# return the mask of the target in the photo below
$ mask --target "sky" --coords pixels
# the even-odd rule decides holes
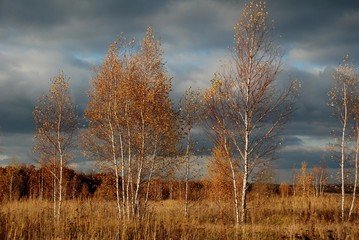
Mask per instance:
[[[37,163],[31,152],[33,142],[34,128],[32,112],[37,99],[48,90],[51,78],[62,70],[70,78],[71,94],[81,114],[86,105],[90,80],[94,75],[93,68],[99,65],[104,58],[109,45],[113,41],[122,33],[139,40],[143,38],[148,25],[152,25],[156,36],[161,40],[167,70],[172,78],[173,91],[171,95],[175,103],[189,86],[195,89],[207,87],[214,74],[230,55],[229,48],[233,42],[233,26],[240,16],[245,0],[127,0],[70,0],[0,0],[0,165],[5,165],[14,157],[21,163]],[[359,1],[311,0],[267,0],[269,16],[275,22],[274,43],[280,47],[283,59],[283,69],[278,79],[284,83],[296,78],[301,82],[302,90],[297,103],[297,109],[283,135],[284,143],[278,154],[279,159],[274,163],[275,168],[286,171],[299,166],[304,159],[311,168],[323,158],[329,167],[335,168],[339,165],[330,159],[327,149],[327,144],[334,141],[329,132],[339,126],[337,118],[333,117],[327,105],[328,99],[328,92],[332,86],[331,73],[348,53],[357,67],[359,59]],[[71,165],[79,169],[92,169],[91,161],[82,159]]]

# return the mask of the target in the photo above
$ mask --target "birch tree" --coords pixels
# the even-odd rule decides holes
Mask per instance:
[[[228,126],[229,122],[227,110],[227,105],[226,101],[228,97],[224,91],[222,91],[222,81],[214,79],[211,81],[212,86],[204,92],[202,99],[203,116],[204,118],[203,125],[207,128],[210,138],[214,145],[213,154],[215,157],[218,155],[225,160],[228,164],[231,173],[231,177],[233,184],[234,201],[235,213],[235,220],[237,226],[240,222],[239,201],[239,195],[237,185],[237,181],[236,167],[235,160],[231,154],[230,147],[229,132],[230,130]]]
[[[315,190],[315,196],[317,197],[322,196],[324,195],[324,191],[326,187],[328,179],[328,175],[326,167],[322,164],[319,166],[314,166],[312,170],[313,180],[313,186]]]
[[[193,161],[191,161],[191,157],[193,157],[193,152],[194,142],[192,138],[192,132],[193,128],[198,121],[198,115],[200,111],[200,105],[198,101],[199,100],[197,95],[190,87],[185,93],[183,97],[180,101],[180,111],[182,124],[183,132],[185,136],[185,151],[184,155],[185,175],[185,200],[184,215],[187,219],[189,215],[189,183],[191,171],[191,165],[193,165]]]
[[[38,101],[33,112],[35,125],[37,130],[34,137],[35,143],[33,148],[34,152],[38,154],[45,164],[51,163],[53,168],[50,170],[54,180],[53,185],[54,217],[58,222],[60,221],[63,198],[63,174],[64,168],[72,157],[71,153],[75,145],[75,135],[78,129],[78,119],[75,107],[70,96],[68,80],[64,74],[61,72],[53,78],[49,93],[42,96]]]
[[[358,112],[359,110],[355,103],[355,125],[354,132],[356,132],[356,141],[354,153],[354,177],[353,190],[352,199],[349,212],[348,214],[348,218],[350,219],[352,215],[356,198],[356,192],[358,181],[358,173],[359,161],[358,157],[359,153],[359,127],[358,116],[359,118]],[[358,81],[358,79],[355,80]]]
[[[124,172],[124,152],[123,137],[124,133],[118,126],[123,124],[127,108],[120,106],[124,100],[124,96],[120,94],[120,89],[124,82],[124,76],[125,72],[123,68],[123,64],[119,59],[119,52],[122,51],[124,55],[122,60],[126,61],[128,56],[125,55],[126,49],[124,50],[121,48],[130,47],[130,43],[124,42],[122,38],[110,45],[107,55],[101,67],[96,71],[97,75],[92,81],[92,85],[89,94],[89,101],[85,111],[85,117],[89,122],[89,126],[84,135],[84,143],[85,149],[92,153],[95,159],[99,159],[102,167],[106,166],[113,170],[115,177],[116,199],[118,214],[120,218],[124,212],[121,211],[121,199],[123,205],[126,197],[122,192],[122,200],[119,191],[125,191],[124,184],[122,180],[122,188],[120,189],[119,180],[120,182],[120,171]]]
[[[357,76],[356,71],[353,65],[350,61],[347,56],[334,72],[332,76],[333,83],[333,87],[329,94],[330,99],[329,104],[332,108],[334,115],[337,116],[341,124],[340,136],[340,160],[339,167],[340,165],[341,187],[341,213],[342,221],[346,220],[345,219],[345,166],[349,166],[346,160],[348,157],[348,141],[347,137],[350,131],[351,125],[353,123],[353,119],[354,101],[356,97],[357,80]]]
[[[236,219],[237,224],[246,222],[247,208],[247,193],[249,176],[257,169],[274,159],[274,154],[280,142],[279,134],[289,119],[292,112],[299,85],[293,80],[288,88],[279,88],[276,80],[281,66],[280,56],[277,48],[272,41],[272,22],[269,22],[265,2],[250,1],[245,7],[239,20],[234,27],[234,45],[232,49],[232,60],[216,75],[212,85],[221,96],[222,113],[220,118],[216,118],[215,124],[212,128],[221,127],[223,132],[221,143],[232,165],[235,159],[238,164],[232,168],[239,168],[243,175],[240,216],[240,221]]]
[[[132,219],[141,215],[141,207],[146,208],[141,205],[140,191],[146,179],[147,185],[144,205],[147,205],[150,183],[155,171],[166,159],[166,154],[175,146],[178,139],[175,121],[176,117],[169,95],[171,88],[170,79],[164,67],[160,45],[159,41],[155,39],[153,31],[149,26],[140,47],[133,41],[128,41],[123,37],[110,46],[107,56],[92,82],[92,86],[89,92],[89,102],[84,116],[89,122],[89,127],[86,133],[84,144],[87,150],[100,162],[105,163],[113,170],[116,180],[116,187],[117,205],[119,218]],[[119,184],[121,180],[121,188]]]

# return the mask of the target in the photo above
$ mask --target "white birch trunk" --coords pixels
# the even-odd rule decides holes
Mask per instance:
[[[185,165],[186,170],[185,177],[185,202],[184,215],[187,219],[189,215],[188,213],[189,197],[189,181],[190,163],[190,144],[191,139],[190,138],[190,127],[187,135],[187,139],[186,156],[186,161]]]
[[[322,168],[321,170],[319,184],[319,192],[320,196],[323,196],[324,194],[324,185],[325,187],[324,178],[324,171]]]
[[[59,162],[60,160],[59,167],[60,167],[59,174],[59,191],[58,196],[59,194],[58,202],[57,217],[57,221],[60,222],[61,211],[62,205],[62,194],[63,176],[63,164],[64,166],[63,159],[63,153],[62,148],[60,130],[61,132],[61,125],[62,115],[60,114],[58,118],[57,135],[57,141],[59,157]]]
[[[225,149],[230,165],[231,172],[232,176],[233,187],[234,193],[235,214],[236,227],[237,225],[238,227],[240,222],[239,211],[239,197],[237,187],[237,181],[235,173],[235,171],[232,159],[230,156],[229,151],[227,147],[227,142],[225,138],[225,143],[224,145]]]
[[[54,223],[55,223],[57,218],[56,213],[57,215],[57,207],[56,202],[57,196],[56,192],[57,190],[57,186],[56,182],[57,180],[55,175],[56,171],[55,162],[54,160],[54,170],[52,174],[53,178],[53,211]]]
[[[355,155],[355,176],[353,189],[353,193],[351,205],[348,217],[350,220],[354,207],[354,205],[356,197],[356,191],[358,179],[358,163],[359,145],[359,127],[358,125],[356,130],[357,132],[357,143]]]
[[[244,141],[245,141],[243,161],[244,166],[243,167],[243,177],[242,188],[241,211],[241,222],[242,224],[246,223],[246,217],[247,211],[246,207],[247,199],[246,200],[248,174],[249,156],[249,152],[250,130],[250,125],[251,121],[250,112],[251,108],[250,103],[251,81],[252,67],[253,62],[252,49],[249,49],[249,58],[246,87],[246,94],[244,119],[245,137]],[[251,39],[252,44],[250,45],[254,46],[254,36],[252,36]]]
[[[248,149],[249,135],[250,134],[246,133],[246,137],[244,157],[244,168],[243,177],[242,190],[241,209],[241,222],[242,224],[246,223],[246,210],[247,212],[246,205],[247,200],[246,198],[247,188],[248,170]]]
[[[128,221],[131,217],[131,211],[132,207],[130,206],[132,202],[131,200],[132,198],[130,195],[131,189],[129,188],[132,188],[132,171],[131,152],[131,133],[129,121],[129,118],[127,110],[127,105],[126,103],[125,114],[127,130],[127,146],[128,150],[127,154],[127,172],[126,191],[126,213],[127,219]]]
[[[121,178],[122,194],[122,219],[125,219],[125,209],[126,205],[125,188],[125,165],[124,150],[122,136],[120,133],[119,141],[120,139],[120,143],[121,159],[121,172],[122,180]]]
[[[60,222],[62,206],[62,194],[63,178],[63,157],[61,152],[60,159],[60,166],[59,187],[59,191],[58,196],[59,194],[58,201],[57,217],[57,221]]]
[[[143,159],[141,156],[141,159],[137,174],[136,187],[134,198],[135,208],[135,213],[137,216],[138,219],[140,216],[140,205],[139,194],[141,179],[142,175],[143,163]]]
[[[150,170],[149,178],[148,178],[146,194],[144,206],[144,212],[146,212],[147,208],[148,200],[149,196],[150,184],[152,179],[153,171],[154,173],[155,161],[157,149],[157,136],[155,142],[154,150],[153,154],[152,159]]]
[[[119,181],[119,176],[118,161],[116,151],[115,140],[114,136],[114,132],[113,127],[109,119],[109,125],[111,133],[110,134],[111,142],[111,146],[113,162],[115,175],[116,196],[116,201],[118,213],[118,218],[120,219],[122,214],[121,211],[120,197],[119,184],[118,179]]]
[[[129,220],[131,217],[133,213],[134,209],[133,209],[132,184],[132,164],[131,145],[131,135],[128,120],[127,122],[127,127],[128,133],[127,131],[128,137],[128,173],[126,191],[126,196],[127,214],[127,219]]]
[[[347,84],[343,83],[343,94],[344,110],[342,134],[341,145],[341,165],[340,163],[341,171],[341,183],[342,181],[341,188],[341,195],[342,193],[341,200],[341,213],[342,221],[344,221],[345,201],[345,175],[344,171],[345,153],[345,137],[347,121],[347,94],[346,85]]]
[[[141,136],[142,140],[141,145],[140,158],[139,156],[140,161],[137,167],[137,173],[136,188],[134,196],[135,210],[135,212],[137,216],[137,218],[140,218],[140,205],[139,194],[140,186],[142,175],[143,165],[145,158],[145,122],[143,110],[141,112]]]

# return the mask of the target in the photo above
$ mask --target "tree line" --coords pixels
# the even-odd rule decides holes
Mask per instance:
[[[37,199],[49,201],[53,201],[54,196],[53,191],[54,186],[52,181],[53,177],[51,172],[45,167],[41,167],[37,168],[33,165],[14,164],[4,167],[0,167],[0,202],[19,201],[29,199]],[[77,172],[70,168],[64,166],[63,173],[62,199],[67,200],[86,200],[91,199],[116,200],[116,190],[114,187],[116,178],[113,174],[108,172],[84,174],[86,173]],[[153,201],[170,199],[177,200],[183,200],[185,197],[185,182],[181,180],[165,180],[156,178],[152,182],[152,186],[148,194],[148,199]],[[207,193],[204,194],[205,189],[210,189],[207,181],[197,180],[188,183],[191,190],[188,198],[192,201],[206,198]],[[122,178],[118,179],[120,185]]]
[[[36,199],[52,201],[54,197],[53,192],[53,184],[51,172],[45,166],[37,168],[33,165],[18,164],[14,163],[5,167],[0,167],[0,202],[7,202],[24,200],[29,199]],[[151,187],[148,193],[148,199],[152,201],[169,200],[187,200],[192,203],[206,200],[225,201],[234,196],[230,178],[217,178],[211,177],[207,179],[190,180],[174,178],[168,179],[158,178],[152,179]],[[270,175],[264,176],[249,185],[250,193],[269,195],[279,195],[283,197],[296,196],[314,196],[319,197],[329,192],[340,193],[340,189],[338,184],[329,184],[328,179],[329,175],[325,166],[316,166],[310,173],[307,169],[307,165],[303,161],[301,171],[293,175],[294,180],[292,184],[284,183],[276,184],[269,181]],[[111,201],[116,200],[116,189],[114,188],[116,177],[112,172],[84,173],[78,172],[68,167],[64,167],[63,172],[63,199],[68,200],[78,200],[99,199]],[[345,193],[353,192],[353,186],[346,185]],[[148,189],[141,189],[141,196],[144,192]],[[120,186],[122,178],[118,179]],[[187,205],[187,211],[183,212],[189,214]]]

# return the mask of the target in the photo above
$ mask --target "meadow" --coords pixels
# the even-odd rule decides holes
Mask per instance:
[[[52,202],[41,200],[24,200],[9,202],[3,202],[0,206],[0,239],[139,239],[260,239],[359,239],[359,208],[356,204],[352,218],[343,222],[340,216],[340,196],[335,194],[328,194],[319,197],[309,196],[292,196],[284,197],[277,194],[270,195],[255,193],[251,193],[248,207],[249,211],[247,224],[235,226],[232,205],[231,201],[219,201],[207,199],[190,202],[190,218],[185,218],[183,214],[184,202],[180,200],[171,200],[151,201],[148,213],[143,219],[129,222],[118,221],[115,202],[97,199],[79,200],[68,200],[64,202],[62,220],[57,224],[53,222]],[[350,204],[348,196],[346,206]]]

